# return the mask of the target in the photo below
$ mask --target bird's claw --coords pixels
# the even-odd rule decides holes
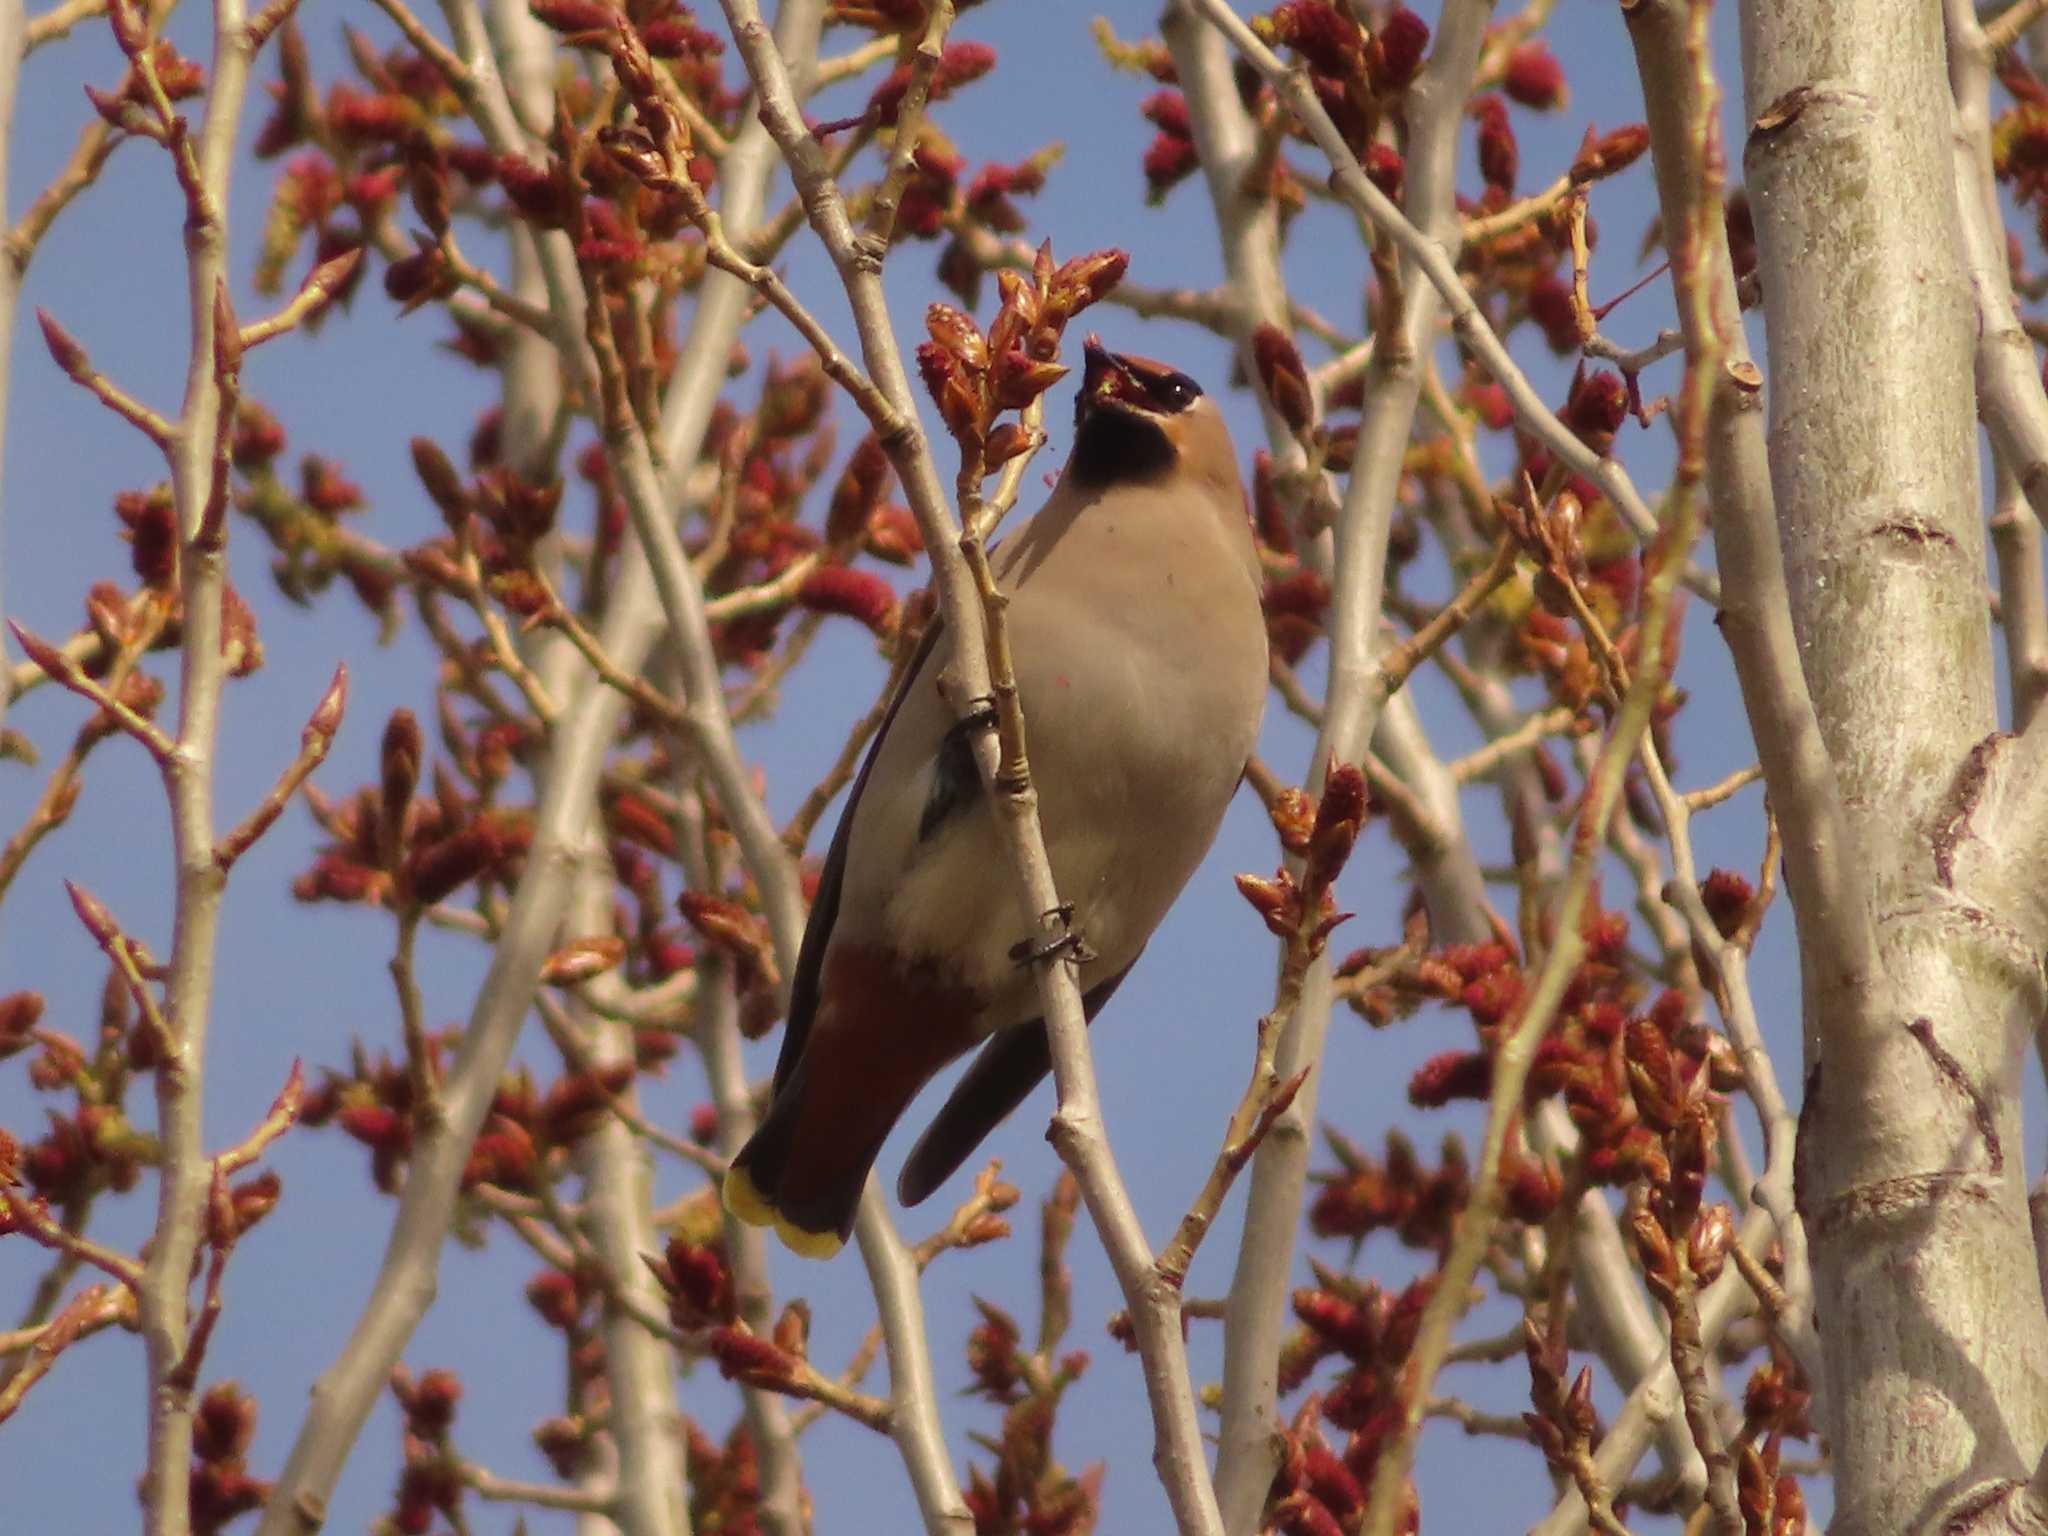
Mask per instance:
[[[1085,965],[1098,957],[1079,929],[1073,926],[1075,908],[1071,902],[1063,904],[1043,914],[1041,921],[1047,925],[1058,924],[1060,929],[1057,934],[1037,936],[1020,941],[1009,949],[1009,959],[1022,966],[1030,966],[1062,956],[1069,957],[1078,965]]]
[[[968,701],[966,709],[961,718],[961,723],[965,726],[977,729],[992,729],[999,723],[999,714],[997,701],[993,695],[980,695]]]

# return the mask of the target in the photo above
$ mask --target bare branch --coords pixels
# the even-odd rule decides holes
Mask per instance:
[[[1311,1072],[1256,1158],[1230,1294],[1217,1474],[1218,1497],[1231,1533],[1253,1529],[1273,1477],[1278,1429],[1274,1374],[1315,1110],[1316,1076],[1333,997],[1327,959],[1311,968],[1278,1047],[1276,1069],[1283,1078]],[[1307,787],[1317,793],[1327,764],[1362,761],[1389,690],[1375,661],[1387,545],[1405,447],[1421,390],[1421,363],[1438,319],[1439,289],[1410,280],[1372,356],[1352,475],[1334,532],[1328,688]],[[1422,248],[1442,256],[1439,240],[1455,237],[1458,223],[1454,194],[1456,138],[1491,8],[1487,0],[1462,0],[1446,7],[1428,65],[1409,95],[1408,200],[1423,234],[1381,198],[1378,206]],[[1199,13],[1211,26],[1193,27],[1187,51],[1198,47],[1211,63],[1213,92],[1231,91],[1224,37],[1289,100],[1290,81],[1300,83],[1221,0],[1188,0],[1187,24]],[[1355,160],[1333,128],[1317,142],[1362,182]]]
[[[234,863],[272,825],[299,788],[326,757],[341,721],[347,697],[348,676],[345,662],[337,665],[328,689],[302,732],[301,750],[257,808],[215,846],[214,859],[225,873]]]
[[[1436,292],[1449,315],[1453,333],[1503,389],[1523,426],[1563,464],[1593,481],[1646,543],[1657,534],[1657,521],[1617,461],[1595,454],[1546,406],[1470,296],[1444,243],[1446,235],[1420,227],[1402,214],[1369,179],[1302,73],[1288,69],[1224,0],[1190,0],[1275,89],[1330,158],[1337,192],[1369,231],[1383,232]],[[1719,599],[1713,578],[1689,575],[1688,582],[1712,600]],[[1440,27],[1435,58],[1442,54],[1445,28]],[[1410,156],[1410,183],[1419,171]]]
[[[30,19],[25,30],[22,52],[29,53],[48,43],[64,38],[80,23],[104,14],[107,8],[107,0],[62,0],[58,4]]]
[[[27,1198],[8,1188],[0,1188],[0,1213],[4,1213],[9,1228],[48,1248],[105,1272],[129,1290],[139,1292],[144,1282],[144,1269],[136,1261],[92,1241],[50,1216],[46,1201]]]
[[[8,1335],[0,1335],[0,1356],[15,1353],[25,1354],[13,1373],[0,1382],[0,1426],[19,1408],[25,1393],[52,1368],[63,1351],[84,1338],[115,1324],[132,1329],[137,1315],[133,1288],[100,1284],[79,1292],[52,1321]]]
[[[949,691],[961,711],[990,694],[994,672],[984,642],[986,610],[966,569],[971,559],[945,501],[930,453],[914,423],[916,412],[878,273],[864,254],[820,149],[796,110],[788,74],[751,0],[722,0],[738,47],[756,87],[762,119],[781,149],[811,220],[847,292],[870,376],[905,428],[883,438],[932,556],[945,620],[955,641]],[[1184,1531],[1221,1533],[1208,1479],[1174,1293],[1158,1279],[1150,1250],[1103,1136],[1074,966],[1049,962],[1036,968],[1059,1094],[1053,1134],[1056,1147],[1076,1170],[1133,1316],[1144,1360],[1162,1482]],[[1060,906],[1027,779],[997,785],[997,744],[983,731],[977,750],[978,770],[1003,812],[997,817],[1019,886],[1020,912],[1034,925]],[[871,1191],[859,1217],[865,1251],[877,1227]],[[888,1256],[869,1253],[871,1275],[880,1289]],[[934,1509],[920,1487],[927,1520],[964,1518]]]
[[[93,367],[83,348],[45,311],[38,310],[37,316],[48,350],[60,369],[75,383],[92,394],[110,410],[148,437],[160,450],[169,451],[174,428],[161,415],[132,398]]]
[[[2025,734],[2048,697],[2048,597],[2044,597],[2043,536],[2041,526],[2022,497],[2016,480],[2001,463],[1997,466],[1993,516],[1989,525],[1996,554],[2001,623],[2004,630],[2010,691],[2010,717],[2014,731]]]
[[[324,311],[351,279],[363,258],[363,247],[356,247],[326,261],[314,269],[293,299],[275,315],[265,320],[242,328],[240,342],[245,351],[297,328]]]

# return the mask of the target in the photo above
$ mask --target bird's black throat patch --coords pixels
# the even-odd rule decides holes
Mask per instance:
[[[1158,423],[1134,412],[1100,405],[1082,414],[1068,472],[1076,484],[1093,489],[1124,482],[1141,482],[1156,479],[1170,469],[1177,455],[1173,443]]]

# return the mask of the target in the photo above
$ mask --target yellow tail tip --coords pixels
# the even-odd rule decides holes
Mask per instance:
[[[803,1229],[777,1211],[743,1167],[731,1167],[722,1181],[721,1196],[725,1209],[739,1220],[755,1227],[772,1228],[784,1245],[799,1256],[815,1260],[831,1259],[845,1244],[836,1231],[814,1232]]]
[[[731,1166],[722,1180],[721,1195],[723,1206],[730,1214],[749,1225],[760,1227],[774,1226],[776,1213],[746,1169],[738,1166]]]

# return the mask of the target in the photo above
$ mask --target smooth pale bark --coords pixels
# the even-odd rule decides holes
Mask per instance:
[[[22,0],[0,0],[0,209],[6,208],[8,150],[11,146],[15,100],[23,54],[25,20]],[[21,272],[11,260],[0,259],[0,422],[4,422],[11,371],[11,339]],[[0,686],[0,721],[4,721],[10,691]],[[0,430],[0,465],[4,465],[4,430]]]
[[[1743,158],[1759,240],[1769,358],[1769,455],[1793,629],[1870,906],[1875,944],[1867,970],[1842,972],[1835,957],[1805,953],[1807,1078],[1797,1195],[1812,1245],[1838,1506],[1832,1529],[1844,1535],[1936,1529],[1986,1483],[2026,1479],[2048,1434],[2048,1340],[2029,1225],[2018,1116],[2018,1072],[2040,1002],[2038,952],[1957,853],[1986,830],[1972,827],[1997,731],[1974,411],[1975,307],[1957,248],[1941,14],[1936,0],[1749,0],[1742,12],[1748,134]]]

